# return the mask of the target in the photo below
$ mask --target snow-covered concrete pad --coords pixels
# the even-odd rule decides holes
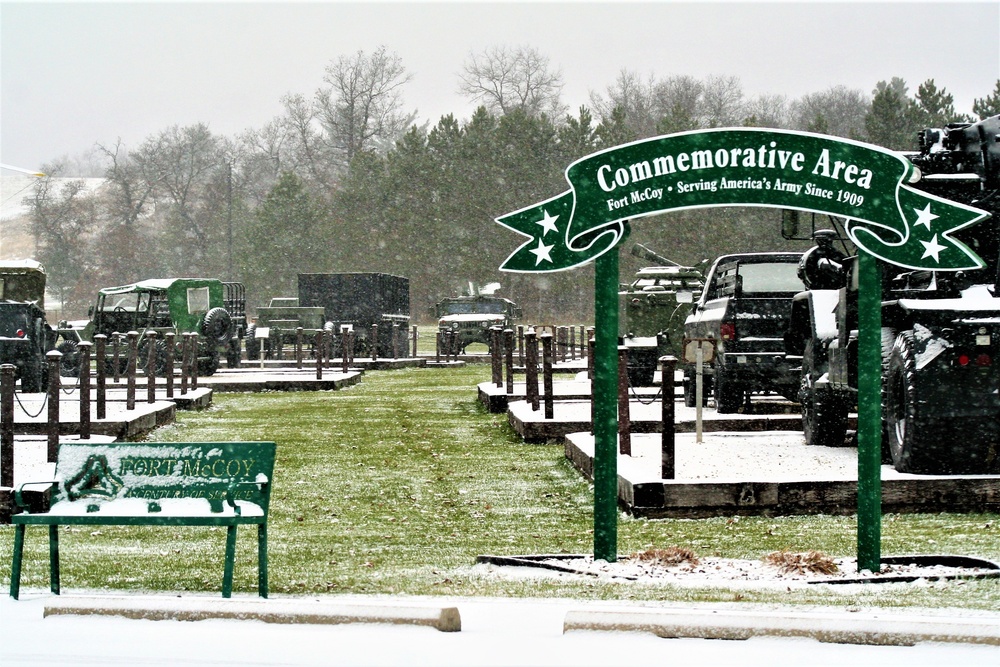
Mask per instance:
[[[211,619],[257,620],[268,623],[329,625],[355,623],[428,626],[443,632],[457,632],[461,630],[461,619],[457,607],[409,606],[390,604],[358,604],[297,600],[220,599],[214,598],[116,597],[94,596],[55,599],[45,604],[44,617],[56,615],[91,615],[118,616],[132,619],[193,621]]]
[[[566,614],[563,631],[581,630],[643,632],[666,638],[694,638],[743,640],[762,636],[811,638],[821,642],[850,644],[909,646],[924,642],[940,642],[982,644],[1000,646],[1000,624],[995,617],[986,618],[966,617],[957,618],[925,617],[858,612],[847,613],[796,611],[737,611],[688,609],[639,611],[570,611]]]

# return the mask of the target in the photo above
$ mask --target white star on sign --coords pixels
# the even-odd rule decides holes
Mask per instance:
[[[552,263],[550,252],[554,245],[545,246],[541,240],[539,241],[538,247],[529,251],[530,252],[536,255],[536,267],[544,260]]]
[[[924,225],[929,232],[931,228],[931,222],[940,216],[931,213],[930,208],[930,203],[928,203],[923,210],[913,209],[917,214],[917,219],[914,223],[914,225]]]
[[[551,216],[545,209],[543,219],[534,223],[541,225],[543,229],[543,238],[550,231],[557,232],[556,222],[560,216]]]
[[[939,235],[935,234],[929,242],[925,241],[919,241],[925,246],[925,251],[921,258],[922,259],[932,256],[936,262],[940,262],[939,255],[941,251],[948,247],[939,244],[937,240]]]

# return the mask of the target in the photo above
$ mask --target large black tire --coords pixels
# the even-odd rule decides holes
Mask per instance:
[[[229,368],[239,368],[240,366],[242,356],[241,345],[241,339],[238,337],[234,337],[229,340],[229,345],[227,349],[227,364]]]
[[[167,347],[166,342],[158,337],[155,341],[154,364],[155,373],[157,377],[165,377],[167,369]],[[145,373],[148,365],[149,351],[149,338],[143,338],[137,348],[137,357],[136,362],[137,368]]]
[[[21,393],[38,393],[45,390],[46,369],[44,364],[41,359],[34,359],[26,362],[22,370],[21,379]]]
[[[886,405],[885,424],[893,465],[899,472],[922,474],[941,474],[946,470],[937,449],[937,443],[932,441],[926,419],[921,410],[922,403],[916,379],[915,343],[911,332],[904,331],[897,337],[888,359],[885,384],[885,401]]]
[[[197,363],[199,376],[211,376],[217,371],[220,365],[220,356],[217,350],[212,350],[208,356],[199,356]]]
[[[209,310],[206,314],[202,323],[202,334],[211,340],[220,343],[227,343],[230,337],[232,330],[232,318],[228,311],[221,307],[217,307]]]
[[[715,378],[715,387],[716,409],[719,414],[730,414],[738,412],[743,405],[747,394],[741,385],[734,383],[720,367],[716,367]]]
[[[62,354],[60,361],[60,375],[64,377],[78,377],[80,374],[80,359],[79,348],[77,342],[72,340],[65,340],[57,345],[55,349]]]
[[[845,400],[832,391],[817,389],[815,383],[828,369],[827,364],[819,362],[815,346],[816,342],[810,339],[805,346],[802,362],[802,372],[798,399],[801,405],[804,436],[807,445],[815,446],[836,447],[844,446],[847,427],[848,406]]]
[[[848,408],[842,399],[830,391],[817,390],[812,386],[809,377],[803,374],[799,398],[802,408],[803,428],[806,444],[813,446],[838,447],[845,446],[847,424]]]
[[[260,346],[260,341],[255,338],[256,328],[256,324],[250,324],[247,328],[245,335],[245,346],[248,360],[259,360],[261,347]]]

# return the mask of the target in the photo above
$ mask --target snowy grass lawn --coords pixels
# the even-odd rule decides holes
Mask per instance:
[[[756,590],[596,580],[579,577],[505,577],[474,563],[479,554],[593,553],[592,488],[565,460],[561,445],[525,445],[507,425],[506,416],[489,414],[477,403],[476,384],[489,379],[489,366],[472,365],[453,369],[412,369],[367,373],[360,384],[341,391],[216,395],[213,408],[197,413],[178,412],[176,424],[159,429],[150,439],[163,441],[274,440],[279,444],[270,521],[270,583],[272,594],[347,594],[532,596],[679,601],[732,601],[860,606],[942,607],[995,610],[1000,602],[1000,580]],[[62,528],[63,590],[190,591],[217,593],[221,585],[225,531],[201,528],[100,528]],[[619,554],[623,556],[653,548],[684,547],[701,556],[759,559],[776,550],[819,551],[834,558],[856,555],[854,516],[803,517],[687,520],[640,520],[623,517],[619,524]],[[1000,561],[1000,515],[933,514],[884,516],[882,554],[963,554]],[[46,530],[29,529],[22,587],[48,586]],[[256,583],[255,531],[242,529],[237,554],[235,593],[253,595]],[[8,586],[13,528],[0,526],[0,576]]]

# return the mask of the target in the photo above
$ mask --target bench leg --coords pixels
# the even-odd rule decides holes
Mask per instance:
[[[60,574],[59,551],[59,546],[58,525],[49,525],[49,532],[50,570],[50,589],[53,594],[60,595]]]
[[[259,597],[268,598],[268,568],[267,545],[267,529],[266,524],[262,523],[258,525],[258,581]]]
[[[10,586],[9,593],[11,598],[17,600],[19,596],[19,588],[22,564],[23,547],[26,525],[22,524],[17,524],[15,528]]]
[[[236,533],[237,527],[235,524],[228,526],[227,533],[224,576],[222,590],[222,594],[224,598],[230,598],[232,593],[236,540]]]

